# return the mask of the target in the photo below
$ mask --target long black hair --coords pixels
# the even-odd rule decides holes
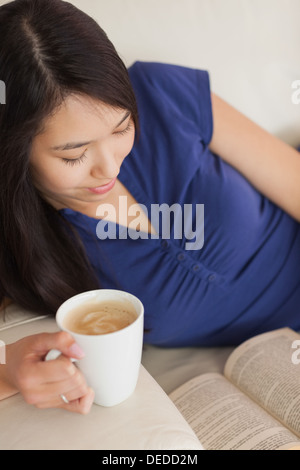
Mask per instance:
[[[101,280],[96,279],[79,239],[57,211],[42,198],[32,181],[29,161],[32,142],[35,136],[41,132],[44,122],[70,94],[79,94],[92,97],[114,107],[129,110],[137,127],[138,123],[136,101],[129,79],[127,69],[104,32],[94,20],[71,4],[60,0],[16,0],[0,7],[0,78],[6,85],[6,104],[0,105],[0,304],[6,296],[28,310],[54,314],[61,303],[71,296],[83,291],[101,287]]]

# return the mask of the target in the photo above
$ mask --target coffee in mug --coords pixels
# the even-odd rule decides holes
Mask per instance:
[[[137,313],[132,303],[125,299],[121,301],[117,300],[108,300],[100,302],[89,302],[83,305],[76,307],[67,314],[64,320],[64,327],[68,330],[75,333],[85,335],[97,335],[108,334],[122,329],[127,327],[137,319]]]

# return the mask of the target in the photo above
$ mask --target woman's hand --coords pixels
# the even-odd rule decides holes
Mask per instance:
[[[51,334],[45,333],[26,337],[6,347],[6,363],[0,377],[0,383],[2,382],[4,387],[20,392],[27,403],[34,405],[38,408],[63,408],[67,410],[83,414],[87,414],[90,410],[94,397],[94,393],[87,385],[84,377],[80,370],[71,362],[69,358],[79,359],[83,357],[83,353],[75,342],[71,335],[65,332]],[[45,357],[50,349],[58,349],[62,354],[59,358],[51,361],[45,361]],[[70,403],[66,404],[60,396],[65,396]]]

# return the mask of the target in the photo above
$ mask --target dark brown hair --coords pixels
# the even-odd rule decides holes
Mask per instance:
[[[108,105],[130,111],[136,127],[138,123],[135,97],[130,83],[127,70],[105,33],[94,20],[71,4],[60,0],[16,0],[0,7],[0,79],[6,84],[6,104],[0,106],[0,303],[6,296],[24,307],[37,312],[54,313],[60,304],[69,297],[83,291],[100,287],[100,281],[96,279],[78,238],[59,213],[42,198],[32,182],[29,160],[33,138],[41,131],[44,120],[72,93],[93,97]]]

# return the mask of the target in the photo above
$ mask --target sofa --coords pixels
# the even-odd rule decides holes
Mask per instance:
[[[70,0],[73,4],[93,17],[107,33],[127,66],[137,60],[165,62],[208,70],[213,91],[267,130],[294,146],[300,145],[300,94],[296,94],[300,72],[299,52],[300,48],[300,0],[151,0]],[[160,450],[166,449],[185,450],[202,450],[201,445],[167,395],[174,389],[192,377],[205,372],[222,372],[226,360],[233,348],[177,348],[165,349],[144,344],[141,371],[136,391],[127,402],[110,409],[94,406],[88,416],[73,415],[64,410],[38,410],[24,402],[20,394],[0,402],[0,450],[84,449],[103,450],[123,449]],[[0,318],[0,340],[7,344],[24,336],[45,331],[57,331],[55,319],[45,316],[38,317],[14,304],[7,308],[5,320]],[[0,0],[0,6],[8,2]]]

